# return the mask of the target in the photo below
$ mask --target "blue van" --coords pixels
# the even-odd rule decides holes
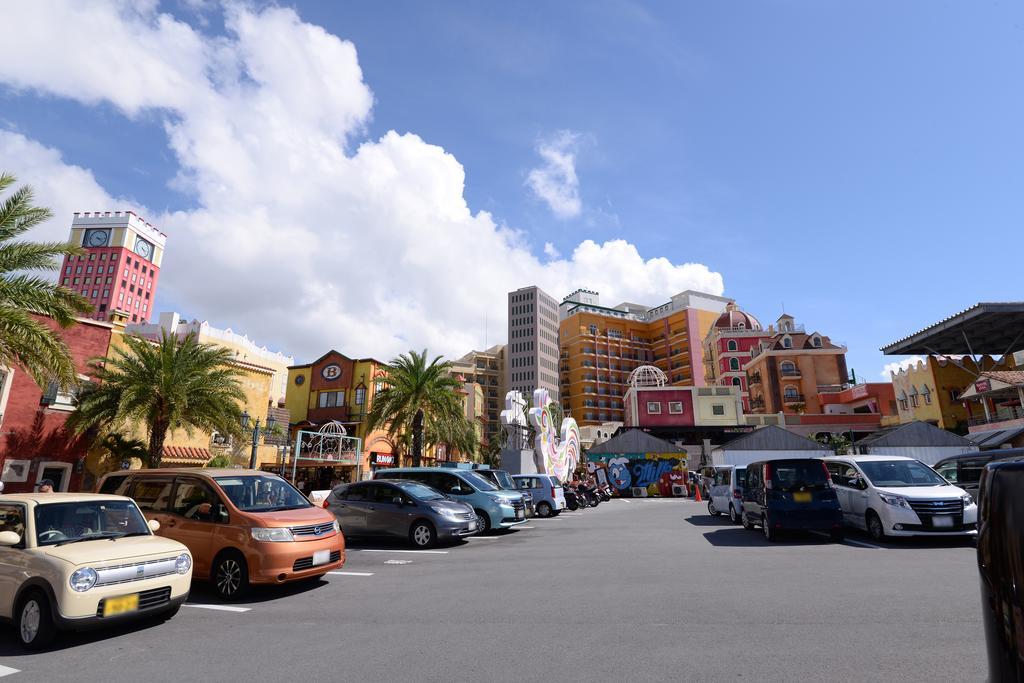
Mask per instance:
[[[375,471],[375,479],[401,479],[417,481],[430,486],[450,498],[471,505],[477,517],[479,532],[484,533],[492,529],[513,527],[525,521],[525,503],[522,495],[518,492],[501,490],[490,481],[468,469],[440,467],[392,468]]]
[[[776,541],[780,532],[788,530],[808,530],[828,533],[834,542],[843,540],[843,519],[840,504],[824,461],[815,457],[764,461],[749,464],[746,469],[746,485],[743,489],[741,519],[743,527],[749,530],[760,525],[767,540]]]

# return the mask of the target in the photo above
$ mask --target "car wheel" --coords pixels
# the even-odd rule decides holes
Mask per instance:
[[[740,519],[741,523],[744,529],[750,530],[754,530],[754,526],[750,521],[746,513],[740,513]]]
[[[552,508],[550,504],[545,501],[543,501],[537,505],[536,510],[537,515],[542,518],[546,518],[552,516]]]
[[[713,516],[717,516],[721,514],[714,505],[713,500],[709,499],[707,504],[708,512]]]
[[[491,528],[489,514],[478,509],[474,511],[477,517],[478,529],[478,533],[483,534],[489,532]]]
[[[48,600],[41,591],[34,590],[21,600],[17,612],[17,618],[16,629],[22,646],[28,649],[34,650],[46,647],[52,640],[56,632]]]
[[[778,534],[771,526],[767,515],[763,515],[761,520],[765,539],[770,542],[774,542],[778,540]]]
[[[868,510],[866,514],[866,523],[867,529],[872,538],[879,541],[885,539],[885,534],[884,527],[877,513],[872,510]]]
[[[243,557],[238,552],[226,552],[219,557],[213,569],[213,582],[218,594],[226,600],[234,600],[239,598],[247,592],[249,587],[247,566]]]
[[[432,525],[429,522],[421,521],[414,524],[410,532],[410,538],[414,546],[418,548],[428,548],[432,546],[436,539],[436,534]]]
[[[740,523],[740,517],[734,506],[730,503],[729,510],[729,515],[730,521],[734,524]]]

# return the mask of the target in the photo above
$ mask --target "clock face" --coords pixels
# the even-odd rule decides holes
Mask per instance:
[[[137,238],[135,246],[135,252],[144,258],[151,259],[153,251],[153,245],[142,238]]]
[[[84,240],[84,246],[89,247],[102,247],[108,245],[110,232],[108,230],[96,229],[88,230],[87,229]]]

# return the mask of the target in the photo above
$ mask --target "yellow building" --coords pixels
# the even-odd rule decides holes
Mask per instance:
[[[967,409],[959,398],[960,392],[975,381],[978,372],[985,370],[1009,370],[1013,364],[1006,361],[999,362],[988,356],[982,357],[980,364],[968,356],[955,361],[939,356],[929,356],[895,372],[890,373],[897,402],[897,407],[900,424],[918,420],[928,422],[944,429],[966,432],[969,415]]]
[[[627,303],[611,308],[600,306],[597,293],[579,290],[565,298],[560,306],[560,388],[563,410],[582,426],[624,420],[623,400],[630,372],[640,365],[652,365],[665,372],[671,386],[705,386],[702,341],[731,299],[699,292],[687,291],[673,296],[669,302],[653,308]]]
[[[491,347],[484,351],[472,351],[452,363],[451,371],[453,375],[463,377],[466,382],[474,383],[480,386],[483,394],[482,406],[485,422],[482,444],[487,443],[496,436],[501,429],[499,417],[504,407],[504,397],[508,390],[506,378],[506,345],[500,344]]]

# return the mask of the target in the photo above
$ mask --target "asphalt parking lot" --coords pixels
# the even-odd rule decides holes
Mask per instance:
[[[399,544],[353,540],[344,570],[311,584],[259,590],[247,601],[224,605],[204,586],[195,583],[190,601],[171,621],[82,634],[62,634],[50,651],[27,655],[17,647],[11,626],[0,627],[0,676],[15,680],[187,681],[192,680],[498,681],[517,680],[892,680],[984,680],[984,642],[974,550],[970,543],[930,540],[875,544],[859,534],[838,545],[813,535],[792,536],[772,545],[759,534],[707,515],[705,507],[690,500],[613,500],[550,520],[534,519],[519,529],[425,552]]]

